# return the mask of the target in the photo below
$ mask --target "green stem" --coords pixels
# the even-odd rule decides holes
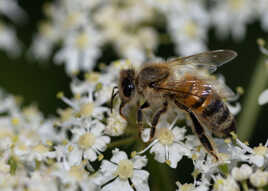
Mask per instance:
[[[248,140],[250,137],[254,128],[257,117],[260,110],[260,107],[258,103],[258,98],[261,93],[265,88],[268,80],[268,74],[267,65],[264,63],[267,58],[261,57],[257,64],[257,68],[255,69],[251,83],[247,91],[247,94],[244,101],[242,109],[242,112],[238,121],[238,134],[240,139],[243,140]]]
[[[114,141],[109,144],[108,143],[108,148],[118,147],[119,146],[126,145],[130,144],[135,141],[135,137],[128,137],[130,138],[125,138],[120,140]]]
[[[245,179],[243,182],[242,180],[242,186],[244,191],[248,191],[248,187],[247,182]]]

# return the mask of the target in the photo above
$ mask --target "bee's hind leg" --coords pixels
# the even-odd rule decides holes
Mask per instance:
[[[157,124],[158,123],[161,116],[163,114],[167,111],[168,103],[168,101],[166,101],[163,103],[163,107],[155,113],[153,117],[151,130],[150,135],[150,140],[151,142],[154,137]]]
[[[217,152],[213,145],[214,145],[213,141],[211,140],[206,136],[204,128],[202,126],[192,111],[187,107],[180,103],[176,101],[175,100],[175,104],[181,109],[185,111],[189,114],[191,119],[193,123],[192,129],[193,131],[198,137],[201,143],[208,152],[218,161],[219,159]]]
[[[212,140],[209,139],[205,133],[204,129],[198,120],[192,112],[189,112],[189,114],[191,118],[193,123],[193,127],[192,128],[195,133],[198,137],[201,143],[208,152],[218,161],[219,159],[216,149],[214,148],[214,144]]]

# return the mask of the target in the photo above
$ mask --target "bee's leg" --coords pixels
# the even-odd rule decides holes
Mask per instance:
[[[150,135],[150,141],[152,140],[155,134],[156,127],[159,120],[162,114],[166,112],[167,110],[168,103],[166,100],[163,104],[163,107],[155,113],[153,117],[151,130]]]
[[[201,143],[208,152],[218,161],[219,159],[216,149],[214,148],[214,144],[212,140],[209,139],[205,133],[204,129],[198,120],[192,112],[189,112],[191,118],[193,123],[193,127],[192,128],[195,133],[198,137]]]
[[[126,121],[127,119],[126,117],[123,113],[123,109],[127,102],[121,102],[120,106],[119,107],[119,113]]]
[[[147,108],[151,105],[146,101],[140,106],[138,104],[137,114],[137,118],[136,116],[137,121],[137,125],[139,130],[139,136],[141,139],[141,134],[143,130],[143,122],[142,124],[143,120],[143,114],[142,110]]]

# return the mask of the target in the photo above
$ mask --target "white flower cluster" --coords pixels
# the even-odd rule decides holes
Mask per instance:
[[[175,43],[176,47],[176,53],[180,55],[188,55],[206,50],[207,46],[206,44],[209,27],[216,27],[217,33],[221,38],[230,34],[237,40],[244,38],[247,24],[259,19],[264,30],[268,30],[267,0],[220,0],[222,1],[211,0],[207,1],[203,0],[166,0],[162,1],[158,0],[130,0],[126,1],[118,0],[58,0],[51,4],[45,4],[44,9],[47,19],[40,24],[39,31],[33,40],[31,51],[37,59],[48,58],[54,49],[55,45],[61,42],[61,47],[56,53],[54,60],[56,64],[65,63],[68,74],[82,70],[86,71],[92,69],[95,65],[96,61],[101,55],[101,48],[105,45],[110,44],[116,49],[119,56],[137,62],[142,62],[153,56],[154,51],[158,45],[167,41],[171,41]],[[170,37],[159,27],[165,25],[168,33]]]
[[[239,190],[239,185],[241,181],[248,179],[252,188],[261,188],[267,185],[268,152],[267,143],[252,149],[234,137],[234,144],[229,140],[216,139],[220,160],[217,161],[207,153],[195,136],[186,134],[186,128],[177,125],[177,120],[186,119],[182,113],[175,113],[177,117],[171,120],[167,117],[162,118],[156,129],[156,135],[153,141],[146,147],[137,147],[126,152],[117,148],[121,146],[126,147],[142,141],[137,138],[138,130],[135,125],[127,122],[117,113],[119,102],[116,103],[112,114],[107,104],[110,100],[112,89],[116,83],[119,72],[123,67],[127,67],[131,63],[126,60],[114,62],[100,73],[96,72],[91,72],[85,75],[86,80],[82,81],[74,77],[71,87],[74,97],[70,99],[60,93],[56,96],[66,103],[67,108],[58,110],[59,117],[45,119],[35,106],[26,107],[21,109],[18,98],[11,96],[6,96],[1,91],[0,98],[0,149],[1,153],[0,168],[0,189],[5,190],[23,189],[32,190],[58,190],[107,191],[118,190],[131,191],[135,190],[140,191],[150,190],[149,181],[149,172],[143,168],[151,161],[147,158],[150,153],[154,154],[154,160],[163,163],[175,169],[184,156],[193,161],[194,170],[192,174],[194,182],[190,184],[178,184],[178,190],[209,190],[212,184],[215,190],[227,190],[231,187],[235,190]],[[219,86],[225,86],[224,82],[219,78]],[[242,166],[237,168],[241,163],[250,165],[246,168]],[[129,120],[134,117],[128,115]],[[112,157],[108,155],[112,150]]]
[[[11,25],[15,23],[15,24],[23,22],[26,18],[26,14],[25,13],[18,5],[17,0],[1,0],[0,5],[0,13],[1,17],[0,22],[0,49],[4,50],[5,51],[11,56],[16,56],[20,53],[21,49],[21,46],[16,34],[14,27]],[[8,23],[4,18],[4,17],[8,18]]]

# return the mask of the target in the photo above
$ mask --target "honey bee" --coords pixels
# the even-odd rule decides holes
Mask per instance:
[[[154,137],[156,127],[161,116],[170,108],[178,108],[188,113],[192,122],[192,129],[199,139],[204,148],[218,161],[219,158],[213,142],[206,134],[204,127],[210,130],[216,137],[229,137],[231,132],[236,131],[235,118],[230,112],[226,104],[221,96],[216,90],[211,81],[207,79],[198,76],[198,69],[201,68],[213,72],[220,66],[230,61],[236,57],[237,53],[231,50],[215,50],[200,53],[190,56],[173,59],[165,62],[155,63],[146,63],[138,72],[133,69],[125,69],[120,71],[119,86],[114,88],[112,93],[111,104],[115,96],[119,94],[121,102],[119,109],[119,113],[123,118],[127,119],[123,112],[123,109],[127,103],[136,102],[137,106],[137,112],[136,119],[140,134],[140,137],[143,129],[143,110],[154,105],[159,107],[152,117],[150,136],[151,141]],[[193,71],[189,70],[184,72],[183,68],[190,66],[197,69]],[[141,105],[140,99],[145,100]],[[179,78],[177,73],[182,73]],[[113,91],[117,89],[119,91]]]

